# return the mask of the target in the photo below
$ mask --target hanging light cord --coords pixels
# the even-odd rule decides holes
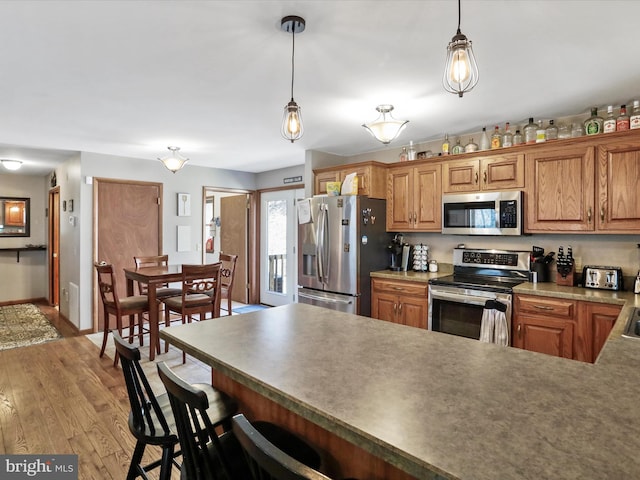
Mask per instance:
[[[461,22],[461,0],[458,0],[458,21],[457,34],[461,34],[460,26]]]
[[[295,51],[295,23],[293,23],[292,26],[292,48],[291,69],[292,73],[291,86],[291,101],[293,101],[294,79],[294,71],[295,65],[294,61]]]

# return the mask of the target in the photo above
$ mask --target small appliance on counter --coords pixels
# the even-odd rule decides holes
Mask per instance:
[[[410,244],[404,243],[403,234],[396,234],[386,249],[390,252],[390,262],[389,269],[393,271],[406,271],[409,263],[410,249]]]
[[[584,289],[585,288],[611,290],[623,290],[623,276],[621,267],[609,266],[584,266],[582,276]]]

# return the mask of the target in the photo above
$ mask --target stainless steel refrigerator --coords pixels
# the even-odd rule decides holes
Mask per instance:
[[[371,311],[370,272],[388,268],[388,256],[387,247],[390,237],[386,232],[386,201],[360,196],[323,196],[298,201],[298,302],[322,306],[330,309],[369,316]]]

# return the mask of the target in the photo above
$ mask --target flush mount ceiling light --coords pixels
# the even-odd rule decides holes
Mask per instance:
[[[18,160],[14,160],[4,159],[2,160],[1,161],[2,165],[8,170],[14,171],[20,169],[23,162]]]
[[[472,48],[472,43],[465,35],[461,33],[460,26],[461,11],[460,0],[458,0],[458,24],[457,33],[453,37],[447,48],[447,57],[445,69],[443,77],[443,85],[446,90],[451,93],[455,93],[462,97],[464,93],[472,90],[478,82],[478,68]]]
[[[393,105],[380,105],[375,108],[381,115],[373,122],[362,125],[371,135],[383,144],[388,144],[396,138],[402,131],[405,127],[408,121],[395,120],[390,113],[394,108]]]
[[[158,158],[163,164],[167,169],[174,173],[181,169],[187,163],[189,159],[183,157],[178,153],[181,147],[170,146],[166,147],[173,153],[170,156],[162,158]]]
[[[283,118],[281,132],[283,137],[292,143],[302,137],[304,131],[303,126],[301,112],[301,108],[294,100],[293,94],[294,84],[294,69],[295,47],[295,34],[303,32],[307,23],[303,18],[296,16],[287,16],[281,19],[281,29],[286,32],[292,34],[291,80],[291,99],[284,108]]]

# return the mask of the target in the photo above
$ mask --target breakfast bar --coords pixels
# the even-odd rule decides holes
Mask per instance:
[[[640,445],[640,373],[640,340],[629,339],[616,340],[612,357],[623,355],[625,366],[612,359],[594,365],[477,341],[302,304],[290,305],[163,329],[159,336],[213,368],[213,383],[224,388],[217,378],[228,379],[327,432],[339,442],[322,444],[330,457],[339,459],[330,474],[371,479],[397,478],[481,480],[510,479],[640,479],[640,462],[636,461]],[[388,470],[359,470],[357,454],[346,457],[330,450],[344,441],[398,470],[402,475],[391,475]]]

